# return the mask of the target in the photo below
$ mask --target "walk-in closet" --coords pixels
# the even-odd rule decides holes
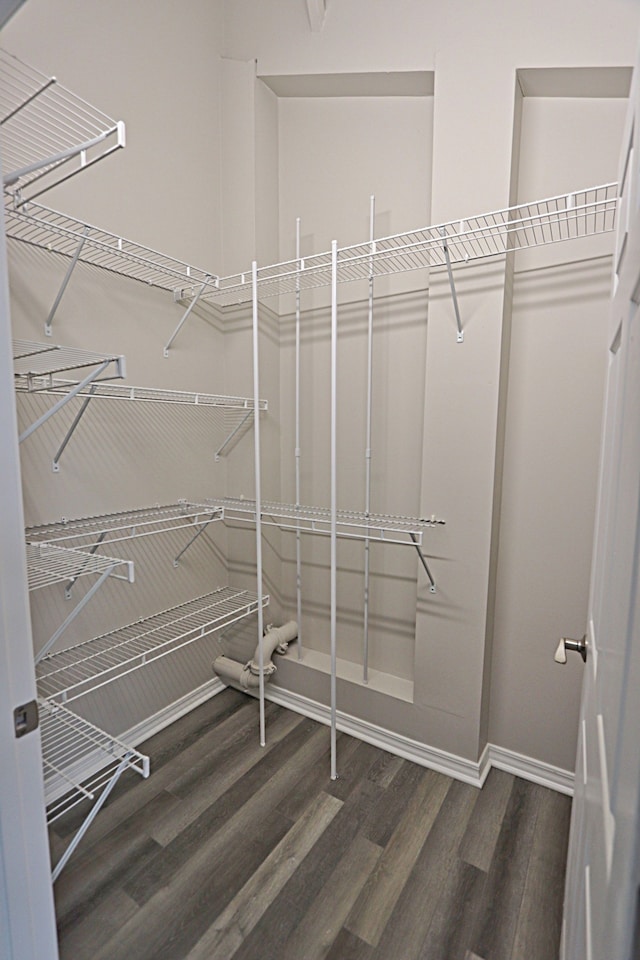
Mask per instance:
[[[22,658],[11,736],[40,738],[42,767],[28,791],[50,886],[42,885],[43,927],[56,919],[61,958],[257,958],[545,960],[558,956],[584,665],[561,638],[585,636],[598,490],[612,276],[630,227],[619,158],[631,85],[638,17],[629,5],[479,4],[460,9],[424,2],[366,4],[365,0],[199,0],[101,4],[94,0],[25,0],[0,32],[0,128],[12,384],[5,429],[21,531],[11,575]]]

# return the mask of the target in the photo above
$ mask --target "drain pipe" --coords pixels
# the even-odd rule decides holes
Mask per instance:
[[[213,670],[221,679],[243,690],[255,689],[260,686],[259,645],[254,654],[254,658],[245,665],[226,656],[219,656],[213,663]],[[263,640],[263,659],[264,667],[263,672],[266,683],[278,669],[271,659],[274,653],[285,654],[290,643],[297,639],[298,627],[296,621],[290,621],[279,627],[267,626]]]

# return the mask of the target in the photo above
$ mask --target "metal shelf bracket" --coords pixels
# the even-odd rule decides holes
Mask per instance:
[[[183,316],[166,345],[165,345],[163,353],[165,358],[168,358],[170,349],[178,334],[188,318],[190,314],[199,301],[200,297],[208,284],[212,279],[211,275],[207,275],[204,282],[200,286],[196,293],[193,297]]]
[[[447,235],[444,226],[440,231],[443,238],[443,252],[445,257],[447,270],[457,327],[457,342],[460,343],[464,342],[464,333],[462,327],[460,314],[453,274],[450,255],[447,240]]]
[[[71,276],[80,256],[84,244],[89,232],[89,227],[85,226],[83,233],[75,252],[69,265],[59,291],[51,308],[45,324],[45,334],[50,337],[52,333],[52,324],[54,317],[63,295],[70,280]]]
[[[229,434],[215,453],[215,461],[218,462],[225,450],[236,436],[238,435],[242,428],[255,411],[249,410],[245,415]]]
[[[430,582],[430,593],[436,593],[436,583],[423,554],[420,545],[417,541],[415,534],[411,531],[410,536],[414,543],[416,550]]]
[[[76,605],[64,621],[44,645],[35,658],[35,664],[38,665],[64,633],[73,621],[90,601],[108,577],[111,576],[117,567],[122,566],[122,561],[117,561],[104,570],[98,579]],[[134,582],[134,569],[132,561],[128,561],[126,564],[128,571],[126,579],[131,583]]]

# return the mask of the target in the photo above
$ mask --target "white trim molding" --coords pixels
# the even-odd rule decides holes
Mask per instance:
[[[117,737],[129,745],[137,747],[142,743],[205,702],[226,689],[225,684],[216,676],[188,693],[176,701],[171,703],[150,717],[146,718],[141,722]]]
[[[406,759],[478,787],[482,787],[491,768],[495,767],[530,781],[572,796],[574,776],[571,772],[489,743],[483,751],[479,761],[475,762],[446,751],[438,749],[347,714],[342,711],[337,711],[337,729]],[[266,698],[280,705],[328,725],[330,721],[329,708],[311,699],[275,686],[268,686],[265,692]]]
[[[337,711],[337,729],[396,755],[480,788],[484,783],[491,768],[495,767],[527,780],[572,797],[574,777],[572,772],[493,744],[487,744],[477,762],[425,744],[348,714],[342,711]],[[226,688],[220,679],[216,677],[119,736],[127,743],[137,746],[170,724]],[[329,707],[316,701],[274,685],[267,685],[265,692],[266,699],[326,725],[330,723]]]

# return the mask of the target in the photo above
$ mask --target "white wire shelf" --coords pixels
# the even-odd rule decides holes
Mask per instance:
[[[30,202],[18,206],[8,201],[5,205],[6,232],[8,237],[72,258],[80,248],[78,260],[155,287],[174,292],[187,288],[203,286],[214,289],[218,279],[212,274],[155,250],[39,204]]]
[[[610,183],[461,220],[454,221],[337,249],[337,282],[348,282],[427,268],[447,268],[447,258],[451,264],[467,263],[503,255],[508,252],[613,231],[617,205],[617,184]],[[257,269],[258,297],[263,299],[301,290],[330,286],[331,281],[331,251]],[[203,291],[202,299],[224,306],[250,302],[252,297],[251,272],[219,278],[215,289]]]
[[[0,133],[2,140],[4,175],[4,188],[19,200],[31,199],[72,176],[125,145],[125,130],[123,122],[114,120],[58,83],[55,77],[48,77],[4,50],[0,50]]]
[[[124,760],[127,768],[135,771],[144,777],[149,775],[149,758],[76,715],[62,705],[39,698],[40,726],[44,772],[45,800],[47,808],[47,819],[50,824],[85,799],[95,800],[96,796],[112,778],[114,772]]]
[[[231,413],[235,412],[241,415],[254,411],[254,398],[239,397],[173,390],[168,389],[140,387],[123,384],[101,382],[96,386],[92,385],[79,391],[76,396],[94,399],[105,399],[190,405],[196,407],[211,407],[220,408]],[[66,395],[74,382],[59,378],[50,378],[47,386],[38,388],[39,392],[51,395]],[[258,411],[266,411],[269,403],[265,400],[258,400]]]
[[[111,632],[49,655],[42,659],[36,668],[37,685],[41,696],[69,702],[206,636],[257,612],[258,600],[255,594],[222,586],[214,591],[145,619],[140,620]],[[269,596],[264,596],[263,607],[269,603]]]
[[[26,551],[27,559],[28,589],[32,591],[58,583],[72,583],[82,576],[107,574],[117,579],[125,580],[130,583],[134,582],[134,568],[132,562],[46,543],[27,543]]]
[[[432,517],[428,519],[418,519],[401,516],[366,514],[361,512],[337,510],[337,536],[341,538],[400,545],[421,546],[425,530],[444,525],[445,521]],[[263,524],[276,526],[282,529],[326,536],[331,534],[331,512],[329,508],[314,507],[270,502],[261,503],[261,520]],[[252,524],[256,522],[256,501],[237,498],[206,499],[206,503],[223,508],[225,521]]]
[[[108,797],[119,778],[127,769],[147,778],[150,771],[149,758],[60,705],[40,698],[38,703],[43,765],[45,800],[48,821],[50,825],[84,801],[91,805],[82,823],[53,870],[52,880],[56,880]]]
[[[91,368],[97,368],[97,378],[90,382],[95,383],[123,377],[125,369],[124,357],[120,355],[100,354],[76,348],[24,340],[13,340],[13,354],[16,390],[32,392],[50,390],[55,380],[55,375],[72,371],[82,371]],[[65,389],[60,391],[66,393],[84,378],[65,381]]]
[[[85,548],[98,545],[107,538],[110,544],[117,542],[188,528],[198,527],[223,518],[222,508],[182,500],[172,504],[158,505],[120,512],[67,520],[28,527],[25,532],[27,544],[61,544],[70,542],[74,545],[81,545]]]

